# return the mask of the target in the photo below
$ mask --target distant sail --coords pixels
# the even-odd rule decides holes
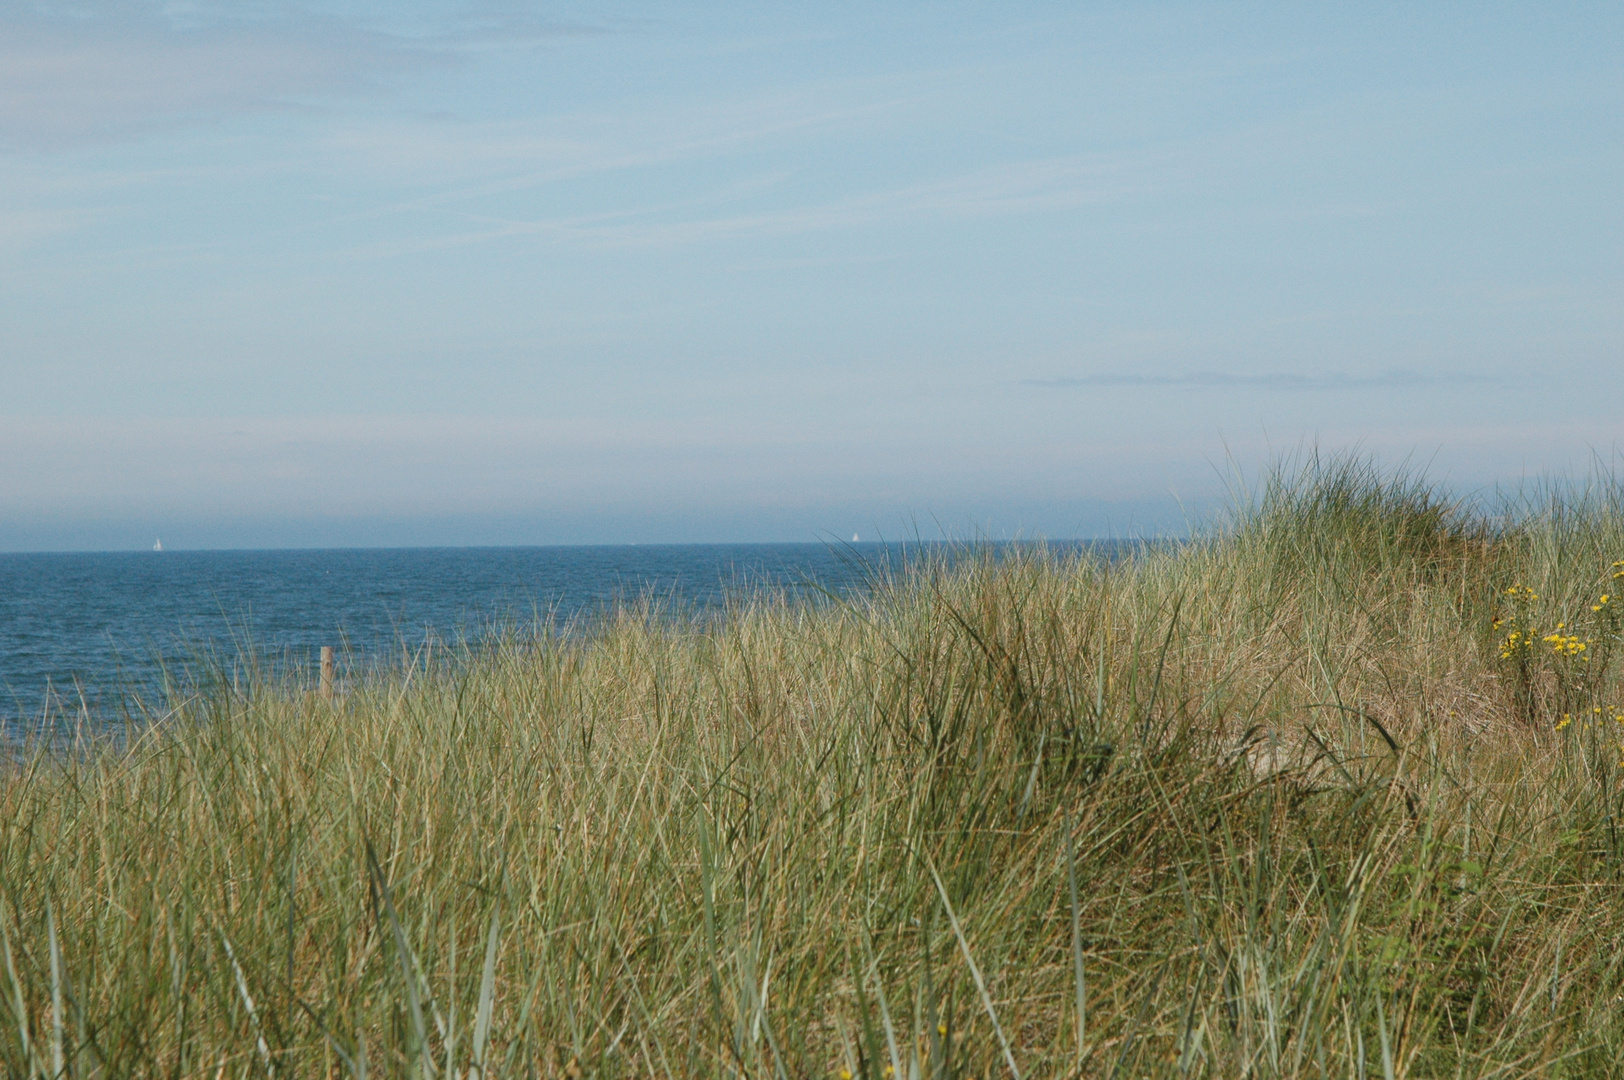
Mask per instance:
[[[160,538],[155,540],[152,550],[158,552],[162,552],[163,548]]]
[[[852,543],[856,543],[860,541],[859,535],[855,532],[852,538]]]

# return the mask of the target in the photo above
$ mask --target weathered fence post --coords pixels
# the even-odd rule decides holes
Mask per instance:
[[[331,699],[333,695],[334,673],[334,649],[330,646],[322,646],[320,652],[320,677],[319,694],[322,699]]]

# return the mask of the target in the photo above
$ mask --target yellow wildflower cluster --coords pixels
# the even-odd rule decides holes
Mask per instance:
[[[1616,724],[1624,725],[1624,706],[1596,706],[1591,709],[1591,714],[1581,726],[1586,729],[1591,729],[1598,725],[1605,725],[1609,720]],[[1554,732],[1560,732],[1573,725],[1574,717],[1572,713],[1564,713],[1561,720],[1554,727]],[[1624,738],[1620,738],[1618,748],[1621,755],[1620,767],[1624,767]],[[1624,737],[1624,731],[1619,734]]]
[[[1517,626],[1525,617],[1526,605],[1540,598],[1529,586],[1518,583],[1506,589],[1503,595],[1519,610],[1511,615],[1496,614],[1492,620],[1492,628],[1499,632],[1509,621],[1513,627],[1500,642],[1500,655],[1502,659],[1512,659],[1518,655],[1520,650],[1531,650],[1536,639],[1548,645],[1555,656],[1589,658],[1583,655],[1590,647],[1591,641],[1577,634],[1565,623],[1558,623],[1554,631],[1543,635],[1532,625]],[[1594,614],[1607,611],[1610,617],[1614,596],[1603,592],[1589,610]],[[1624,578],[1624,559],[1614,563],[1613,578]]]
[[[1534,640],[1534,631],[1525,635],[1520,631],[1512,631],[1501,644],[1500,654],[1502,659],[1509,659],[1516,655],[1518,648],[1531,648]],[[1498,628],[1498,620],[1496,620],[1496,628]]]
[[[1567,626],[1563,623],[1558,623],[1555,632],[1544,636],[1541,640],[1552,647],[1553,654],[1575,656],[1585,651],[1588,647],[1588,642],[1575,635],[1561,633]]]
[[[1552,723],[1542,717],[1559,716],[1555,729],[1598,727],[1611,720],[1624,725],[1624,708],[1590,709],[1613,670],[1613,650],[1624,638],[1624,586],[1612,583],[1624,580],[1624,558],[1614,562],[1590,597],[1566,622],[1544,623],[1554,614],[1531,587],[1520,582],[1500,591],[1492,621],[1499,658],[1505,663],[1518,710],[1529,722]],[[1624,754],[1624,730],[1619,730],[1619,747]],[[1581,706],[1575,713],[1560,711]]]
[[[1509,617],[1514,627],[1500,643],[1500,655],[1502,659],[1511,659],[1519,654],[1519,650],[1530,650],[1538,636],[1538,631],[1531,626],[1516,628],[1521,619],[1514,615]],[[1506,589],[1503,596],[1518,609],[1531,602],[1538,599],[1538,595],[1528,586],[1518,583]],[[1496,615],[1492,621],[1492,628],[1499,632],[1508,620],[1508,616]]]

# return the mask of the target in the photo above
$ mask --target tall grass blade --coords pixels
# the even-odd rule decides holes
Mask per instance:
[[[63,1024],[64,996],[63,992],[64,970],[53,905],[47,897],[45,904],[47,920],[50,961],[52,1016],[51,1049],[53,1079],[67,1076]]]
[[[21,981],[18,976],[14,960],[8,923],[4,913],[0,911],[0,944],[3,948],[7,974],[13,997],[13,1017],[18,1029],[20,1054],[24,1068],[31,1077],[38,1067],[35,1051],[32,1045],[28,1009]]]
[[[366,848],[369,871],[380,896],[391,929],[407,1001],[412,1040],[407,1053],[408,1060],[416,1059],[421,1077],[429,1078],[435,1075],[427,1034],[427,1027],[411,951],[393,903],[391,889],[384,877],[373,847],[369,841]]]
[[[873,981],[881,1016],[882,1029],[885,1035],[891,1066],[892,1076],[899,1080],[904,1075],[895,1032],[879,970],[877,960],[873,954],[868,932],[865,926],[863,938],[864,949],[868,962],[868,977]]]
[[[364,1055],[352,1055],[346,1049],[342,1043],[325,1022],[303,999],[296,999],[301,1009],[321,1033],[327,1045],[350,1070],[352,1074],[364,1078],[365,1074]],[[358,1056],[362,1059],[358,1062]]]
[[[229,939],[221,929],[217,933],[234,976],[236,989],[248,1015],[255,1034],[255,1043],[263,1066],[268,1074],[274,1074],[275,1070],[268,1044],[265,1038],[257,1008],[247,983],[246,978]]]
[[[1014,1080],[1021,1080],[1021,1075],[1009,1042],[1005,1034],[979,968],[975,961],[943,883],[932,861],[927,855],[927,867],[931,875],[960,947],[1000,1044],[1007,1065]]]
[[[702,882],[702,898],[707,950],[707,970],[714,1022],[719,1040],[726,1032],[727,1044],[735,1062],[742,1071],[745,1067],[743,1052],[737,1040],[737,1032],[725,1026],[719,963],[719,946],[715,905],[715,874],[714,855],[706,815],[701,811],[698,815],[698,834]]]
[[[448,1080],[458,1080],[455,1065],[456,1039],[456,1004],[457,1000],[456,981],[456,930],[455,925],[448,927],[449,974],[448,979],[449,988],[446,1020],[441,1027],[441,1033],[445,1060],[444,1071]],[[438,1009],[435,1016],[438,1022]]]
[[[486,1057],[491,1027],[494,999],[495,982],[501,932],[501,914],[499,904],[492,916],[486,947],[473,1034],[471,1080],[486,1080]]]
[[[1378,1029],[1384,1080],[1395,1080],[1395,1072],[1385,1015],[1383,1000],[1384,994],[1378,993],[1376,997]]]
[[[1076,1039],[1075,1069],[1081,1071],[1085,1058],[1086,1034],[1086,1003],[1084,958],[1082,946],[1081,911],[1076,872],[1076,857],[1074,831],[1069,813],[1064,824],[1066,845],[1068,893],[1071,919],[1070,938],[1073,963]]]

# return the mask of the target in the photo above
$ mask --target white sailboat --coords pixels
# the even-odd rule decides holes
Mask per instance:
[[[152,550],[156,552],[162,552],[163,547],[160,539],[155,538],[155,541]]]

